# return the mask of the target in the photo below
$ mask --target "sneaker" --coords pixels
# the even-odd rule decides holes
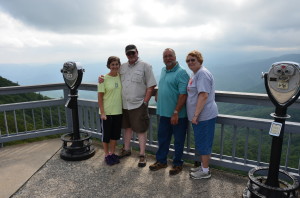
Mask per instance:
[[[171,170],[169,171],[169,175],[175,175],[181,172],[183,168],[182,166],[173,166]]]
[[[113,159],[112,159],[111,155],[109,155],[105,157],[105,161],[107,165],[111,166],[115,164]]]
[[[206,173],[201,170],[196,172],[191,172],[190,175],[191,178],[194,179],[207,179],[211,177],[210,171],[209,171]]]
[[[114,164],[116,164],[120,163],[120,160],[118,155],[112,154],[111,153],[111,157],[114,162]]]
[[[140,154],[139,159],[138,167],[145,167],[146,165],[147,160],[145,155],[141,155]]]
[[[163,164],[157,161],[158,162],[156,162],[153,164],[149,166],[149,169],[152,171],[156,171],[160,169],[168,167],[167,166],[167,164]]]
[[[119,158],[122,158],[126,156],[130,156],[131,154],[131,150],[126,150],[123,148],[122,147],[121,152],[119,156]]]
[[[202,167],[200,166],[198,167],[194,167],[190,169],[190,172],[196,172],[201,170],[202,172]]]

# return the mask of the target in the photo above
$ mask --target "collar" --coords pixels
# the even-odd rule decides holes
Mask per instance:
[[[169,70],[165,67],[165,69],[166,73],[173,72],[175,72],[180,66],[178,62],[177,63],[173,68]]]
[[[135,66],[140,60],[140,58],[138,58],[137,61],[132,64],[129,63],[129,61],[128,61],[128,65],[131,67]]]
[[[192,75],[195,75],[199,73],[201,69],[201,71],[202,71],[204,67],[203,64],[198,71],[194,74]]]

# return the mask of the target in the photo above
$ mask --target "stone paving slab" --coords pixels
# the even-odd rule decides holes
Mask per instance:
[[[62,146],[62,141],[59,139],[52,139],[48,140],[11,146],[0,148],[0,198],[8,198],[20,188],[27,180],[49,160]]]
[[[15,198],[29,198],[74,197],[78,198],[89,197],[156,197],[201,197],[210,198],[208,197],[218,198],[241,197],[244,190],[247,184],[248,178],[213,169],[211,179],[205,180],[193,180],[189,178],[189,169],[191,165],[185,163],[183,171],[179,174],[174,176],[169,176],[168,172],[172,165],[165,169],[154,172],[150,171],[148,166],[155,162],[154,156],[148,155],[148,162],[146,167],[142,168],[137,168],[138,159],[138,155],[135,151],[132,156],[122,159],[120,164],[112,166],[107,166],[104,162],[104,154],[98,143],[94,143],[96,154],[91,158],[84,161],[65,161],[61,159],[58,152],[16,192],[12,197]]]

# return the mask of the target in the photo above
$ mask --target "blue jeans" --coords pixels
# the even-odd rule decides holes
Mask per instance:
[[[184,146],[187,130],[188,123],[188,119],[186,118],[179,118],[178,120],[178,124],[176,125],[171,125],[171,118],[167,117],[162,117],[161,115],[160,119],[158,131],[158,140],[159,146],[158,150],[156,154],[156,160],[161,163],[163,164],[167,164],[167,157],[172,136],[173,133],[174,137],[174,142],[175,154],[173,158],[173,165],[176,166],[182,166],[183,162],[182,158]]]

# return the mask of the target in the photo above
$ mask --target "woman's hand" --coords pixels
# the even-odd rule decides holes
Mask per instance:
[[[198,118],[200,115],[206,103],[208,97],[208,93],[204,92],[200,92],[198,95],[197,103],[193,118],[192,119],[192,123],[194,124],[198,124]]]
[[[192,120],[192,124],[198,124],[198,117],[194,116]]]
[[[101,114],[101,119],[103,120],[107,120],[107,118],[105,114]]]

